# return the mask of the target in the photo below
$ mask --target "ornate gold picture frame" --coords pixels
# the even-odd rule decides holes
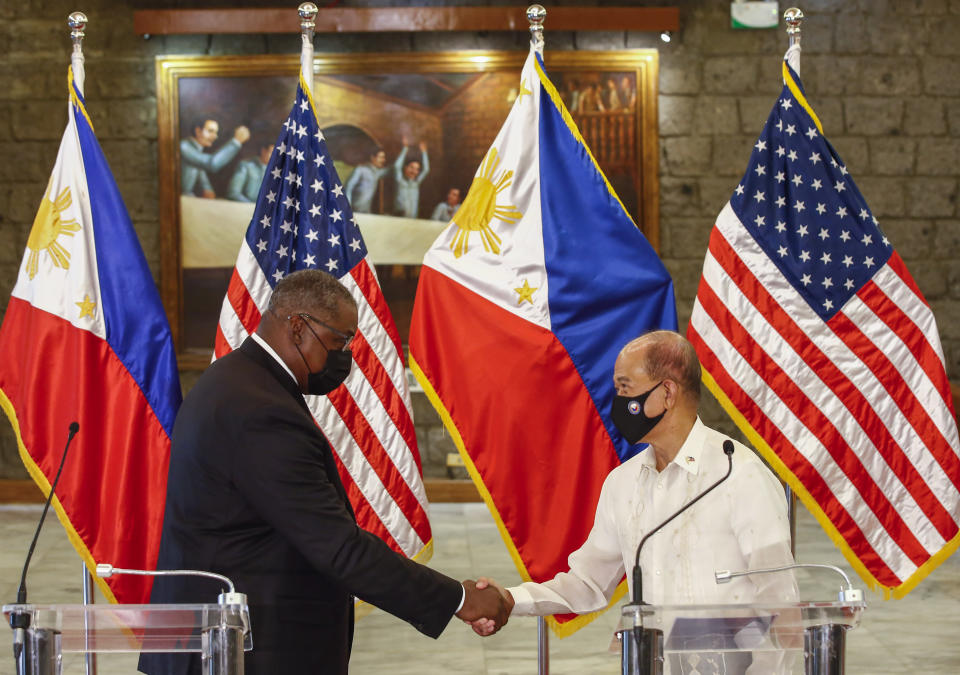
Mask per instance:
[[[357,167],[376,179],[376,188],[348,193],[401,334],[405,342],[420,263],[427,247],[446,224],[444,203],[464,198],[475,172],[515,99],[525,52],[333,54],[315,56],[313,91],[321,126],[345,188]],[[161,228],[161,292],[183,368],[204,368],[210,359],[220,307],[239,246],[253,210],[259,151],[274,143],[294,98],[299,68],[297,55],[281,56],[157,57],[159,191]],[[545,67],[605,174],[654,248],[659,247],[657,93],[658,57],[656,50],[546,52]],[[421,176],[419,203],[401,205],[393,193],[392,171],[404,171],[412,160],[418,163]]]

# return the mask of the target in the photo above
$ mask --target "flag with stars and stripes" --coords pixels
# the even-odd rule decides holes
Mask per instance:
[[[798,76],[785,59],[783,66],[784,87],[752,152],[746,174],[719,215],[711,236],[688,333],[703,363],[704,380],[749,438],[796,492],[868,584],[901,598],[958,547],[960,514],[960,445],[935,317],[905,265],[881,229],[841,159],[823,135],[821,124],[805,97]]]
[[[411,558],[426,559],[431,553],[432,537],[399,335],[380,288],[356,220],[345,195],[319,125],[306,81],[301,77],[294,104],[273,150],[252,217],[223,303],[215,343],[216,358],[236,348],[257,327],[275,284],[291,271],[319,268],[338,278],[356,300],[359,310],[358,333],[351,346],[355,364],[344,385],[328,395],[304,397],[331,447],[360,526],[382,538],[393,549]]]

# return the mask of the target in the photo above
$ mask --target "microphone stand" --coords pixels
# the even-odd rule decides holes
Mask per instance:
[[[644,629],[642,616],[651,612],[642,608],[648,604],[643,601],[642,582],[642,572],[639,561],[642,549],[647,540],[717,487],[729,477],[732,471],[733,442],[728,439],[723,442],[722,449],[728,460],[728,468],[725,475],[645,535],[638,545],[635,556],[635,564],[632,571],[633,593],[631,604],[624,607],[623,613],[633,612],[633,627],[625,630],[621,633],[622,675],[635,675],[662,672],[663,631],[656,629]]]
[[[842,675],[845,671],[845,637],[849,626],[839,622],[815,622],[810,625],[802,624],[803,634],[804,672],[831,675]],[[865,607],[862,590],[854,588],[847,574],[839,567],[827,564],[807,563],[795,563],[774,567],[753,569],[734,572],[727,570],[715,570],[715,580],[717,584],[729,583],[733,578],[750,575],[772,573],[801,568],[830,570],[842,576],[845,582],[838,595],[838,601],[848,607]]]
[[[213,675],[242,675],[244,667],[245,638],[252,638],[246,594],[237,592],[233,583],[228,577],[208,571],[184,569],[174,570],[146,570],[118,568],[108,563],[99,563],[96,568],[96,575],[101,578],[108,578],[115,574],[158,577],[163,576],[191,576],[215,579],[227,586],[227,590],[219,594],[217,603],[220,611],[219,619],[208,617],[209,623],[202,629],[201,672]]]
[[[863,600],[863,591],[854,588],[847,574],[840,568],[834,565],[813,563],[795,563],[791,564],[768,568],[761,568],[732,572],[728,570],[715,570],[715,580],[717,584],[727,583],[734,578],[748,575],[772,573],[802,568],[809,569],[824,569],[832,571],[843,577],[846,586],[839,591],[838,598],[839,602],[859,602]]]
[[[31,608],[27,604],[26,574],[38,540],[39,535],[64,467],[68,450],[74,437],[79,432],[79,424],[75,421],[69,425],[69,433],[58,470],[52,484],[33,538],[29,547],[23,568],[18,589],[16,602],[17,608],[9,614],[9,624],[13,632],[13,652],[16,664],[17,675],[28,675],[28,653],[31,649],[30,643],[27,639],[32,617]]]
[[[723,442],[723,451],[728,459],[728,469],[725,475],[657,526],[641,539],[636,551],[635,562],[632,573],[633,583],[633,604],[644,605],[642,587],[642,572],[639,562],[641,550],[647,540],[717,487],[728,478],[732,471],[732,457],[734,450],[733,442],[728,439]]]

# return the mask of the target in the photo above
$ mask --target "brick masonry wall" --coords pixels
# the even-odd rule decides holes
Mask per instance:
[[[806,0],[801,74],[809,98],[829,138],[843,158],[892,242],[907,262],[936,314],[952,380],[960,381],[960,186],[960,84],[955,65],[960,49],[960,0]],[[65,77],[69,51],[65,17],[80,5],[91,19],[85,44],[88,107],[155,277],[159,267],[154,56],[161,54],[246,54],[298,52],[296,36],[261,35],[163,36],[145,40],[133,34],[131,5],[158,8],[182,5],[176,0],[125,3],[118,0],[87,0],[83,2],[20,0],[0,3],[0,249],[0,311],[6,307],[37,205],[45,188],[65,123]],[[681,8],[681,30],[667,46],[654,35],[620,32],[560,33],[547,31],[548,48],[593,50],[656,47],[660,49],[659,81],[661,254],[675,281],[682,328],[689,316],[710,227],[745,168],[752,146],[780,88],[780,59],[787,45],[783,30],[731,31],[728,3],[708,0],[668,2]],[[527,36],[517,33],[322,35],[316,38],[317,52],[392,51],[397,53],[465,49],[525,49]],[[453,448],[428,404],[419,397],[415,403],[426,474],[445,475],[444,455]],[[0,477],[25,477],[8,424],[0,423]],[[732,429],[716,405],[708,401],[703,408],[706,421]],[[434,5],[438,2],[346,1],[343,6]],[[202,6],[262,6],[262,0],[208,0]],[[442,4],[483,5],[485,0],[461,0]],[[556,4],[599,4],[594,0],[571,0]],[[195,374],[184,375],[186,387],[195,382]]]

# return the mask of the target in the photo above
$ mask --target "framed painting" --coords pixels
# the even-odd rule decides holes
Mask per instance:
[[[525,52],[467,52],[446,53],[356,54],[315,56],[313,91],[322,130],[405,344],[420,265],[426,250],[445,227],[470,186],[476,170],[514,101]],[[240,244],[251,217],[266,163],[294,97],[300,65],[297,55],[283,56],[167,57],[157,58],[159,191],[161,227],[161,290],[183,369],[202,368],[210,361],[220,309]],[[653,50],[546,53],[547,71],[607,177],[654,248],[659,245],[658,216],[657,52]],[[419,181],[417,199],[396,190],[399,175]]]

